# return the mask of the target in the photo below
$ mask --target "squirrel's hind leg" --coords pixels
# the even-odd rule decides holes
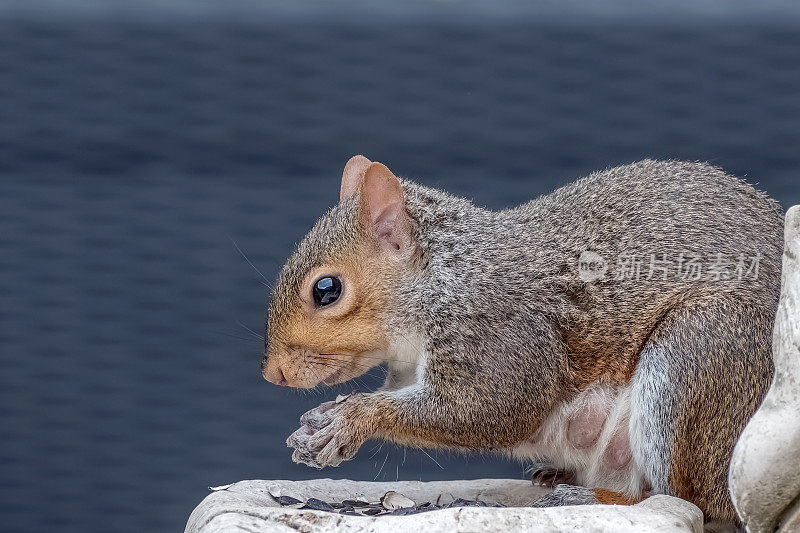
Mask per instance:
[[[736,515],[730,500],[727,484],[728,465],[734,445],[746,422],[756,409],[770,382],[772,371],[770,344],[774,310],[747,302],[714,296],[673,309],[654,331],[642,352],[632,382],[630,437],[633,456],[655,494],[669,494],[691,501],[703,510],[707,519],[735,521]]]
[[[632,505],[642,500],[640,499],[634,499],[621,493],[609,490],[596,488],[595,489],[567,484],[561,484],[556,486],[553,492],[538,499],[532,503],[532,507],[546,507],[580,505],[610,504],[615,505]]]

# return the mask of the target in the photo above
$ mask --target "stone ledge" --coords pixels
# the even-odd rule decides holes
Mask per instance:
[[[777,530],[788,533],[800,531],[800,206],[794,206],[786,213],[785,240],[782,270],[782,291],[773,334],[773,349],[775,372],[771,386],[761,405],[744,430],[733,452],[729,474],[729,485],[734,504],[749,533],[767,533]]]
[[[344,480],[319,479],[310,481],[252,480],[239,482],[217,490],[205,498],[189,517],[185,533],[250,533],[297,532],[319,533],[336,531],[382,533],[397,533],[401,531],[449,532],[456,531],[514,532],[518,531],[557,532],[590,531],[599,533],[652,532],[703,532],[703,517],[699,509],[691,503],[669,496],[658,495],[632,506],[597,505],[543,508],[520,507],[547,493],[547,489],[532,486],[529,481],[493,479],[427,482],[367,482]],[[389,490],[397,491],[418,502],[439,500],[443,503],[459,498],[505,504],[505,508],[465,507],[446,509],[405,516],[349,516],[313,510],[282,508],[269,493],[289,495],[302,500],[314,497],[328,501],[351,499],[377,501]]]

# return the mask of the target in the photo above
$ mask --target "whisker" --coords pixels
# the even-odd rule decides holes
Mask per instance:
[[[305,370],[311,373],[313,378],[317,382],[314,387],[310,388],[312,392],[317,392],[319,385],[322,380],[319,373],[318,368],[324,366],[321,362],[313,361],[309,361],[306,356],[308,354],[304,354],[303,359],[305,366]],[[317,370],[313,367],[310,366],[310,364],[317,364]]]
[[[264,340],[264,336],[260,334],[259,334],[247,326],[239,320],[237,320],[238,325],[239,325],[252,335],[258,339],[262,341]]]
[[[275,290],[269,281],[259,269],[252,263],[239,246],[233,238],[229,236],[229,238],[237,250],[242,256],[245,260],[260,276],[263,280],[262,284],[263,284],[271,290],[273,291]]]
[[[419,449],[434,462],[440,469],[444,470],[444,469],[428,452],[421,448]]]
[[[368,370],[380,366],[376,364],[375,365],[363,364],[358,362],[339,359],[330,359],[313,356],[308,356],[313,359],[306,359],[306,362],[335,366],[338,368],[344,368],[349,365],[353,365],[357,368]]]
[[[387,460],[388,460],[389,450],[387,450],[387,453],[383,463],[380,469],[376,475],[373,481],[377,480],[377,479],[380,475],[385,465]]]
[[[379,443],[375,445],[371,451],[369,457],[368,455],[368,460],[370,460],[380,451],[383,446],[384,442],[379,442]]]
[[[215,332],[215,333],[229,337],[246,342],[250,342],[251,343],[255,342],[255,339],[248,337],[244,337],[229,333],[223,332]]]
[[[310,361],[305,361],[306,364],[310,364],[317,365],[317,367],[332,367],[337,370],[341,370],[346,368],[352,364],[356,369],[366,372],[376,367],[371,366],[355,364],[348,362],[317,361],[312,361],[308,360]]]
[[[409,361],[398,359],[364,355],[360,354],[356,355],[352,354],[321,353],[320,353],[319,356],[327,356],[350,357],[357,357],[361,358],[377,360],[383,362],[389,362],[391,361],[399,363],[417,366],[426,366],[421,363],[416,363],[412,361]]]
[[[412,346],[417,353],[418,358],[422,359],[423,357],[424,359],[424,353],[419,349],[415,343],[411,341],[411,339],[402,332],[400,331],[396,331],[394,332],[404,338],[409,345]]]

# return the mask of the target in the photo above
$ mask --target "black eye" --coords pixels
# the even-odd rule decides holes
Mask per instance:
[[[321,306],[326,306],[336,301],[339,297],[341,293],[342,287],[340,280],[336,277],[327,276],[319,279],[314,285],[313,290],[313,295],[316,305]]]

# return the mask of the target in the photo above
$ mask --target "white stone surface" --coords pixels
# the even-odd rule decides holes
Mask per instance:
[[[781,300],[778,309],[773,337],[773,351],[776,369],[772,384],[761,406],[745,429],[734,450],[729,475],[729,484],[734,503],[749,532],[756,533],[778,530],[786,533],[800,531],[800,505],[797,499],[800,495],[800,205],[789,209],[786,218]]]
[[[242,481],[212,493],[192,512],[184,533],[250,533],[295,532],[315,533],[342,532],[399,533],[404,531],[441,533],[450,532],[500,532],[533,531],[547,533],[585,531],[600,533],[686,532],[701,533],[703,520],[700,510],[691,503],[668,496],[654,496],[635,506],[615,506],[601,505],[543,508],[508,507],[502,508],[483,508],[471,507],[447,509],[406,516],[361,517],[315,511],[281,508],[269,493],[287,495],[303,500],[314,496],[329,502],[355,498],[376,503],[388,490],[395,490],[419,503],[427,501],[446,503],[458,497],[520,507],[546,493],[547,489],[532,486],[529,481],[493,479],[435,482],[367,482],[321,479],[309,481]]]

